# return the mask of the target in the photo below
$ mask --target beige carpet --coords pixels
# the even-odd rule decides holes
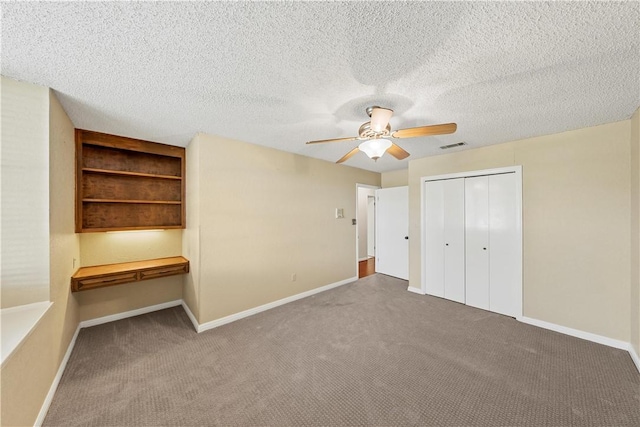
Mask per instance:
[[[196,335],[183,309],[179,307],[82,330],[44,424],[48,426],[142,426],[146,425],[295,426],[358,425],[393,426],[411,425],[540,426],[586,425],[609,426],[640,426],[640,377],[628,353],[520,323],[510,318],[436,298],[408,293],[404,281],[377,274],[350,284]]]

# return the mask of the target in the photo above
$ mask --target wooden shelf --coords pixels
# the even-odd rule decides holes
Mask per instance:
[[[104,231],[184,228],[186,215],[185,198],[185,148],[84,130],[76,129],[76,232],[93,232]]]
[[[180,180],[183,178],[180,176],[164,175],[135,172],[124,171],[103,169],[91,168],[82,168],[82,172],[90,173],[107,174],[128,176],[149,177],[153,178],[168,179]]]
[[[189,273],[189,261],[182,256],[174,257],[154,259],[134,262],[111,264],[79,268],[71,278],[71,291],[75,292],[135,282],[174,275]]]
[[[171,201],[149,200],[141,200],[119,199],[83,199],[83,202],[94,203],[121,203],[144,204],[164,204],[179,205],[183,202],[179,201]]]
[[[168,226],[164,226],[156,228],[158,229],[153,229],[147,226],[138,227],[134,226],[124,227],[116,227],[108,228],[110,227],[98,228],[94,228],[90,231],[95,232],[102,232],[125,231],[132,231],[159,230],[176,229],[180,229],[184,227],[180,226]]]

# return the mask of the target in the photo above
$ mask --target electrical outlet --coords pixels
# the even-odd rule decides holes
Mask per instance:
[[[297,276],[296,273],[293,273],[291,276],[291,281],[295,281],[297,280]]]

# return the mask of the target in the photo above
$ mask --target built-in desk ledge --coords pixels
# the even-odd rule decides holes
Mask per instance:
[[[1,364],[3,367],[5,362],[10,356],[29,335],[53,303],[48,301],[29,304],[7,308],[0,310],[1,336]]]
[[[189,261],[181,256],[176,257],[162,258],[141,261],[84,267],[80,268],[76,272],[71,278],[71,288],[72,292],[83,291],[98,288],[117,285],[151,279],[180,274],[184,274],[189,272]]]

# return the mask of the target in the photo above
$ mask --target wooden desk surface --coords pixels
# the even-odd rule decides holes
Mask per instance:
[[[117,273],[169,266],[188,263],[189,261],[185,258],[181,256],[176,257],[160,258],[133,262],[110,264],[96,266],[80,267],[72,277],[72,279],[80,279],[88,277],[100,276]]]

